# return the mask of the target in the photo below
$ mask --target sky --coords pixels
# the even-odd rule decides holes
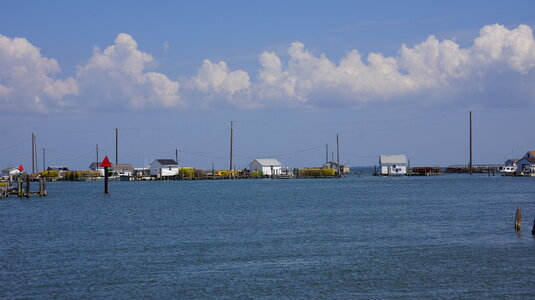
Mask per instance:
[[[36,134],[39,169],[43,167],[42,153],[45,148],[46,165],[65,165],[72,169],[86,169],[96,158],[97,143],[100,159],[107,154],[115,162],[115,127],[119,133],[119,162],[142,168],[156,158],[174,158],[177,149],[182,167],[229,169],[230,121],[234,121],[234,159],[236,168],[245,168],[254,158],[277,158],[286,167],[315,167],[324,164],[327,144],[329,160],[336,157],[336,135],[339,139],[340,162],[352,166],[375,166],[380,154],[406,154],[414,166],[444,166],[469,163],[469,111],[473,112],[474,164],[501,163],[535,148],[535,138],[531,129],[535,114],[535,1],[120,1],[6,1],[0,2],[0,168],[20,165],[31,166],[31,133]]]

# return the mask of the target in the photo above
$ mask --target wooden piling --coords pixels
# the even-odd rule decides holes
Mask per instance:
[[[534,221],[532,230],[532,234],[535,235],[535,218]]]
[[[30,176],[28,173],[26,176],[26,191],[25,195],[27,199],[28,198],[30,197]]]
[[[41,177],[39,180],[39,196],[42,197],[43,195],[43,180]]]
[[[45,197],[47,196],[46,185],[46,178],[41,179],[43,180],[43,196]]]
[[[515,221],[515,229],[516,231],[520,231],[521,227],[521,215],[522,217],[521,208],[519,207],[517,207]]]
[[[22,181],[22,174],[19,174],[17,178],[17,193],[19,198],[22,198],[23,194]]]

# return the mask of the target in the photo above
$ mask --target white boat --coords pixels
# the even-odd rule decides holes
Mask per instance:
[[[515,165],[512,165],[508,166],[504,166],[504,168],[499,172],[501,172],[503,176],[514,176],[516,174],[517,166]]]

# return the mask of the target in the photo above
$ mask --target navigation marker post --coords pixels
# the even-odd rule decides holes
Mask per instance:
[[[100,165],[100,166],[104,168],[104,174],[105,178],[104,183],[104,193],[107,194],[108,194],[108,180],[109,182],[108,175],[108,171],[111,166],[111,164],[107,156],[105,156],[105,157]]]

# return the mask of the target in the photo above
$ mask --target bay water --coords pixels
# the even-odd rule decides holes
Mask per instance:
[[[232,298],[316,298],[367,299],[410,298],[535,298],[535,239],[531,232],[535,216],[535,179],[480,175],[389,178],[350,175],[340,179],[279,179],[126,182],[110,182],[110,195],[103,195],[103,182],[48,182],[48,197],[24,199],[13,197],[0,200],[0,298]],[[523,210],[522,230],[518,233],[513,229],[517,206]]]

